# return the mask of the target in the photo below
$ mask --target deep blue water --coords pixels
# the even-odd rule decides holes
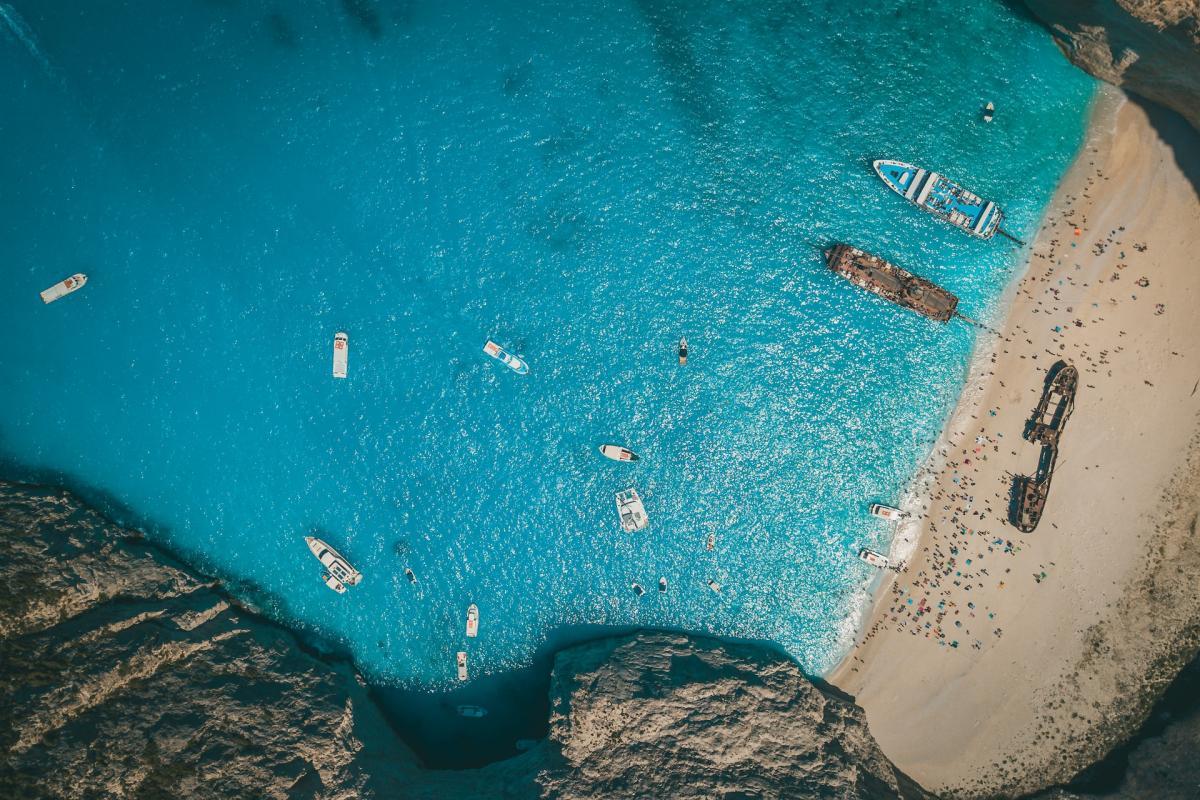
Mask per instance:
[[[961,387],[975,334],[965,323],[935,324],[864,294],[824,269],[820,249],[838,239],[861,244],[951,288],[972,317],[990,319],[1020,257],[1010,242],[974,240],[903,203],[871,173],[871,158],[896,157],[938,169],[1005,207],[1010,231],[1027,236],[1080,143],[1093,83],[1066,63],[1043,30],[1000,3],[682,2],[511,3],[195,1],[6,0],[0,4],[0,319],[8,346],[0,350],[0,447],[10,478],[56,472],[286,619],[346,648],[375,682],[420,690],[454,685],[454,651],[466,648],[475,677],[522,669],[560,625],[661,626],[776,642],[814,674],[832,666],[844,648],[871,574],[854,556],[860,545],[887,548],[888,528],[865,513],[869,500],[894,501],[927,452]],[[301,537],[318,530],[366,574],[344,597],[326,590]],[[632,484],[643,493],[652,527],[633,536],[619,531],[612,493]],[[487,337],[525,356],[532,374],[520,378],[482,355]],[[45,307],[37,292],[76,270],[91,276],[83,291]],[[350,333],[350,378],[329,376],[334,331]],[[627,443],[644,457],[633,467],[601,460],[596,446]],[[465,607],[480,605],[481,637],[463,638]],[[673,345],[685,333],[693,345],[689,366],[677,367]],[[994,124],[979,121],[987,99],[999,107]]]

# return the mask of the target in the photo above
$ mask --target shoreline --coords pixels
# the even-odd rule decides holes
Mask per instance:
[[[897,530],[892,552],[907,545],[914,551],[902,570],[878,581],[851,650],[824,679],[857,698],[886,754],[928,789],[964,796],[1027,792],[1066,780],[1105,751],[1146,712],[1165,665],[1200,639],[1187,633],[1200,617],[1200,602],[1184,600],[1148,644],[1143,613],[1162,611],[1144,587],[1175,571],[1165,554],[1200,559],[1187,538],[1187,509],[1200,506],[1200,458],[1196,457],[1200,398],[1189,394],[1200,369],[1200,321],[1189,319],[1192,300],[1200,299],[1200,278],[1188,274],[1189,255],[1200,248],[1200,204],[1180,162],[1200,153],[1175,153],[1152,126],[1144,108],[1108,86],[1098,88],[1084,142],[1044,214],[1022,270],[1006,290],[997,334],[981,333],[962,393],[929,457],[911,479],[902,505],[914,515],[908,527]],[[1063,435],[1062,453],[1043,520],[1035,532],[1022,535],[1006,521],[1011,475],[1032,473],[1037,449],[1020,436],[1048,368],[1061,357],[1081,371],[1076,410]]]

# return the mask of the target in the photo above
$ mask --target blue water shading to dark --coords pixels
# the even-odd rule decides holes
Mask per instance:
[[[479,3],[468,9],[427,2],[7,2],[0,3],[0,213],[0,316],[9,345],[0,354],[0,452],[16,473],[55,470],[153,523],[150,534],[250,593],[269,612],[347,649],[373,681],[417,691],[454,686],[454,651],[467,649],[475,677],[527,669],[553,629],[595,625],[670,627],[778,643],[812,674],[831,668],[847,644],[871,574],[854,556],[860,545],[887,548],[888,529],[865,513],[869,500],[894,501],[925,456],[962,385],[975,332],[964,324],[937,325],[860,292],[824,269],[820,249],[838,239],[878,252],[958,293],[964,313],[991,320],[1020,259],[1009,242],[975,240],[902,202],[872,175],[870,159],[889,156],[935,168],[1006,208],[1009,230],[1027,236],[1080,143],[1093,83],[1066,63],[1044,32],[1000,3]],[[301,537],[318,530],[366,575],[343,597],[326,590]],[[643,493],[652,527],[635,535],[620,533],[612,494],[632,484]],[[532,373],[517,377],[480,352],[489,336],[527,359]],[[91,276],[83,291],[44,307],[37,292],[77,270]],[[330,378],[332,335],[350,333],[349,379]],[[628,444],[644,457],[633,467],[600,459],[601,442]],[[466,606],[481,608],[480,638],[463,638]],[[673,347],[682,334],[693,344],[689,366],[678,368]],[[979,121],[986,100],[998,107],[994,124]]]

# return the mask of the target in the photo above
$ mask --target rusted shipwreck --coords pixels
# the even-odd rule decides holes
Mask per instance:
[[[915,275],[879,257],[847,244],[838,243],[826,252],[827,267],[854,284],[898,305],[940,322],[947,322],[956,315],[958,297],[928,280]]]
[[[1029,442],[1042,445],[1036,472],[1033,476],[1018,476],[1014,479],[1010,508],[1010,522],[1022,532],[1029,533],[1036,528],[1043,514],[1057,458],[1059,442],[1067,421],[1073,411],[1078,382],[1078,370],[1073,366],[1061,361],[1053,366],[1048,374],[1041,398],[1025,427],[1024,436]]]

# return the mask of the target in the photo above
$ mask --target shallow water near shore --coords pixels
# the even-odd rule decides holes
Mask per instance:
[[[966,324],[937,325],[866,295],[823,269],[822,247],[846,239],[954,290],[965,314],[987,321],[1020,261],[1006,240],[977,241],[913,209],[878,183],[869,160],[889,156],[936,168],[1005,207],[1013,233],[1028,235],[1081,140],[1093,83],[1066,63],[1043,30],[999,4],[890,4],[873,12],[817,3],[492,4],[467,13],[428,3],[332,2],[289,11],[268,3],[80,3],[0,2],[3,210],[10,232],[0,240],[0,315],[11,343],[0,355],[0,453],[10,461],[67,475],[155,524],[150,534],[252,594],[276,616],[346,647],[372,681],[413,691],[454,687],[454,651],[468,651],[472,675],[498,677],[528,667],[552,630],[598,625],[667,627],[776,642],[814,675],[832,667],[847,645],[871,572],[854,557],[859,546],[887,549],[888,527],[865,514],[868,501],[893,501],[926,454],[961,386],[975,333]],[[315,531],[339,548],[366,576],[344,597],[326,590],[301,537]],[[619,531],[612,493],[632,484],[643,494],[652,527],[633,536]],[[531,374],[518,377],[481,354],[489,336],[529,360]],[[36,293],[76,270],[90,276],[84,290],[46,307]],[[332,335],[350,334],[349,379],[330,378]],[[602,460],[596,445],[624,443],[644,456],[636,466]],[[474,601],[482,613],[479,639],[463,638],[465,608]],[[687,368],[676,366],[674,345],[685,334],[693,346]],[[997,121],[985,126],[978,111],[993,100]]]

